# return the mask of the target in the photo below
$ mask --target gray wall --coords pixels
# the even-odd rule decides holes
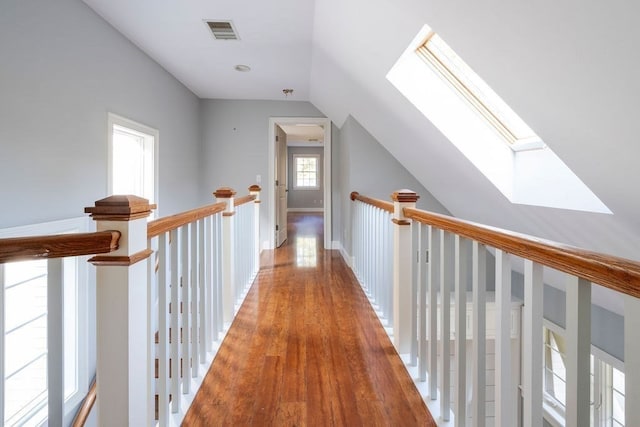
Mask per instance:
[[[198,98],[79,0],[3,0],[0,4],[0,188],[0,228],[43,222],[84,215],[83,209],[107,194],[107,113],[111,112],[159,129],[159,211],[164,215],[195,207],[198,201],[198,160],[200,141],[198,122]],[[95,330],[95,284],[88,283],[89,330]],[[89,376],[95,372],[95,334],[89,334]]]
[[[210,99],[201,101],[201,132],[202,136],[201,179],[205,186],[200,203],[211,203],[213,199],[211,193],[220,186],[229,186],[235,189],[239,195],[247,194],[247,188],[256,182],[256,175],[261,175],[262,180],[260,184],[263,189],[261,209],[261,242],[271,239],[271,231],[267,230],[269,213],[272,208],[267,199],[268,173],[269,162],[274,160],[268,158],[268,126],[270,117],[324,117],[322,113],[308,102],[293,101],[227,100]]]
[[[83,209],[107,194],[107,112],[112,112],[159,129],[159,211],[163,215],[194,207],[198,200],[198,157],[200,136],[198,126],[198,98],[79,0],[61,0],[54,2],[42,0],[5,0],[0,3],[0,134],[0,197],[3,202],[0,211],[0,228],[83,215]]]
[[[390,194],[399,189],[411,189],[419,194],[420,198],[417,204],[419,208],[441,213],[448,214],[447,210],[371,135],[361,126],[355,118],[349,116],[340,130],[335,129],[338,137],[334,139],[333,151],[336,155],[333,166],[335,172],[333,184],[334,197],[340,218],[339,222],[334,220],[333,239],[340,241],[347,252],[351,253],[351,202],[349,198],[351,191],[356,191],[364,195],[390,201]]]
[[[324,179],[322,171],[324,170],[324,147],[302,147],[292,146],[288,148],[288,154],[287,158],[288,164],[288,201],[287,199],[288,208],[297,209],[316,209],[321,210],[324,205],[323,201],[324,195]],[[294,188],[295,171],[294,170],[294,155],[319,155],[319,161],[318,168],[320,172],[318,176],[320,187],[316,190],[305,189],[299,190]]]

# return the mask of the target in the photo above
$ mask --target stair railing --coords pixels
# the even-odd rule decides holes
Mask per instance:
[[[633,425],[640,417],[640,337],[640,263],[500,229],[416,209],[417,194],[408,190],[400,190],[392,195],[394,239],[393,257],[386,261],[393,268],[393,340],[398,353],[409,355],[409,365],[418,364],[418,381],[428,381],[425,399],[438,402],[436,412],[442,421],[452,420],[456,426],[465,426],[470,416],[474,426],[484,426],[486,421],[486,356],[488,304],[486,277],[486,258],[489,248],[495,255],[495,329],[492,333],[495,340],[495,426],[538,426],[543,424],[543,385],[542,378],[543,356],[543,267],[549,267],[566,274],[566,426],[589,426],[590,407],[591,283],[606,287],[620,294],[624,301],[625,418],[627,425]],[[361,236],[385,233],[373,214],[362,214],[379,206],[388,211],[389,203],[354,193],[350,197],[355,203],[352,218],[354,226],[353,263],[356,272],[368,261],[357,258],[370,256],[371,237]],[[512,358],[513,320],[513,304],[511,292],[511,258],[524,260],[524,301],[522,313],[522,360]],[[522,370],[520,375],[512,376],[513,365]],[[462,336],[472,339],[472,345],[468,348],[466,339],[455,339]],[[471,375],[467,378],[467,360],[471,361]],[[449,367],[451,351],[454,355],[454,366]],[[455,380],[451,382],[450,368],[455,372]]]

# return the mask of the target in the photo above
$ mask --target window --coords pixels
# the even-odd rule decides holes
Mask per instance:
[[[387,78],[425,117],[434,126],[471,161],[486,178],[512,203],[611,214],[610,210],[598,198],[536,134],[498,95],[439,35],[434,33],[428,26],[424,26],[387,74]],[[491,58],[482,58],[490,65]]]
[[[134,195],[148,199],[152,203],[157,203],[157,151],[158,131],[149,127],[109,113],[108,119],[109,123],[109,194]]]
[[[592,353],[590,357],[591,425],[595,427],[604,426],[621,427],[625,425],[625,400],[624,396],[625,380],[622,363],[601,350],[592,346]],[[544,343],[544,362],[543,373],[545,418],[553,425],[564,425],[566,402],[566,394],[565,341],[560,328],[552,325],[543,329]]]
[[[308,189],[319,190],[319,155],[293,155],[294,167],[294,188],[299,190]]]
[[[544,390],[548,399],[552,406],[556,407],[559,413],[564,414],[566,405],[566,388],[565,345],[563,337],[547,328],[544,331]]]
[[[48,394],[47,376],[49,345],[47,341],[48,320],[50,314],[48,304],[48,266],[46,260],[29,261],[0,264],[0,311],[3,317],[0,321],[1,374],[0,413],[4,415],[3,425],[38,425],[46,419]],[[63,263],[63,308],[64,328],[63,332],[65,417],[71,419],[74,415],[71,411],[85,396],[88,386],[87,288],[88,268],[86,261],[78,258],[64,258]],[[87,232],[90,224],[86,217],[68,220],[0,230],[0,238],[34,235]]]

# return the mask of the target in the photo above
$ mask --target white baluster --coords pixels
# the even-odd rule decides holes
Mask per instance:
[[[438,291],[436,287],[439,280],[439,262],[440,252],[438,249],[438,235],[437,230],[430,226],[428,228],[429,259],[428,268],[428,301],[429,320],[428,324],[429,330],[429,395],[432,401],[437,399],[438,369],[438,342],[437,319],[437,293]]]
[[[47,366],[48,411],[48,425],[62,425],[64,417],[64,275],[63,258],[58,259],[51,259],[47,261]]]
[[[205,235],[205,219],[198,220],[198,256],[199,260],[198,275],[198,313],[199,353],[200,364],[205,363],[207,349],[206,348],[206,311],[205,306],[206,302],[205,269],[206,260],[205,245],[206,238]]]
[[[190,277],[191,295],[191,305],[190,309],[191,323],[191,374],[192,378],[197,378],[199,373],[199,326],[198,322],[199,300],[199,259],[200,255],[198,250],[199,244],[199,220],[190,225],[190,229],[191,237],[190,241],[191,247],[191,273]]]
[[[416,223],[411,225],[412,245],[413,250],[412,259],[414,266],[412,270],[411,291],[412,291],[411,298],[411,315],[412,319],[411,326],[411,343],[410,366],[416,366],[418,361],[418,325],[417,321],[418,317],[418,293],[420,268],[419,233],[420,225]]]
[[[483,427],[486,422],[485,408],[486,402],[486,293],[486,247],[474,241],[472,245],[473,290],[473,348],[473,388],[472,407],[473,427]]]
[[[182,337],[181,349],[182,357],[182,365],[181,369],[182,379],[182,393],[187,394],[190,392],[189,367],[191,360],[191,349],[190,345],[191,331],[190,315],[191,309],[190,289],[191,277],[191,273],[190,230],[189,232],[190,225],[186,225],[180,228],[181,256],[182,254],[181,265],[181,278],[180,282],[181,288],[182,311],[181,309]]]
[[[217,252],[219,248],[217,242],[219,238],[219,232],[215,215],[207,218],[211,232],[211,240],[209,246],[212,254],[206,259],[210,262],[209,269],[210,273],[209,275],[211,283],[209,287],[210,291],[210,305],[209,309],[211,322],[209,342],[217,341],[221,325],[219,325],[218,306],[218,300],[219,296],[218,289],[218,271],[219,267],[218,262],[218,254]]]
[[[543,294],[542,265],[525,259],[525,276],[523,330],[523,420],[524,427],[539,427],[543,423],[542,408],[542,373],[543,365],[542,361],[543,349],[542,323],[543,315]]]
[[[169,251],[167,234],[164,233],[159,236],[159,243],[158,252],[159,260],[158,283],[158,343],[157,347],[158,371],[157,385],[158,403],[158,419],[160,427],[169,425],[169,395],[170,391],[169,382],[169,300],[168,296],[169,290],[169,263],[168,257]]]
[[[467,337],[466,325],[467,307],[467,296],[468,284],[467,275],[469,263],[469,245],[470,241],[457,235],[455,237],[455,264],[454,268],[455,296],[455,367],[456,377],[455,418],[455,426],[465,426],[467,414],[467,397],[466,393],[467,389],[466,373],[467,363],[467,351],[466,347]]]
[[[640,331],[640,299],[625,294],[624,299],[624,359],[625,381],[625,426],[635,426],[640,418],[640,376],[640,339],[638,339],[638,331]]]
[[[208,216],[204,221],[205,227],[205,247],[204,252],[205,256],[204,260],[205,268],[204,293],[203,297],[205,316],[204,314],[205,322],[203,326],[205,339],[204,344],[206,352],[212,352],[212,346],[214,333],[212,329],[213,325],[213,271],[213,255],[212,251],[213,245],[213,224],[212,217]]]
[[[223,233],[223,218],[221,214],[213,216],[217,231],[217,237],[214,243],[217,253],[216,259],[217,279],[217,302],[218,330],[219,333],[223,332],[224,328],[224,311],[223,288],[223,246],[224,244],[222,239]],[[216,334],[216,339],[218,339],[218,334]]]
[[[440,392],[441,416],[444,421],[449,421],[451,408],[450,375],[450,299],[451,285],[454,279],[454,266],[453,239],[450,233],[440,230],[440,308],[441,351],[442,359],[440,364],[441,368],[440,377]]]
[[[566,353],[565,357],[566,375],[566,407],[565,418],[567,427],[589,426],[590,420],[590,362],[591,340],[591,282],[568,274],[566,290]]]
[[[172,396],[171,401],[171,411],[176,414],[179,410],[180,406],[179,392],[180,394],[180,356],[179,352],[180,342],[180,332],[179,317],[180,313],[179,288],[179,249],[180,245],[178,233],[175,229],[170,232],[170,258],[171,272],[170,295],[171,299],[170,308],[170,362],[171,366],[170,371],[170,392]]]
[[[146,304],[147,312],[147,318],[146,349],[148,354],[146,379],[146,414],[147,420],[155,420],[156,406],[155,395],[157,391],[155,374],[156,370],[156,350],[155,335],[158,330],[157,304],[158,298],[158,276],[156,270],[156,263],[158,260],[158,252],[152,249],[158,244],[158,237],[147,240],[147,249],[152,254],[147,264],[147,300]]]
[[[419,263],[418,273],[419,287],[419,313],[418,317],[419,331],[419,364],[418,368],[420,381],[426,381],[428,344],[427,339],[427,284],[428,262],[428,231],[427,226],[419,223],[415,223],[418,233],[418,241]]]
[[[512,377],[511,342],[511,271],[509,254],[496,248],[495,260],[496,282],[495,288],[496,304],[495,373],[495,403],[496,407],[495,414],[495,422],[497,427],[510,427],[516,424],[515,414],[516,398],[516,391]]]
[[[387,222],[388,242],[388,251],[386,261],[388,263],[387,282],[386,296],[387,300],[388,314],[387,318],[388,320],[388,327],[393,328],[394,326],[393,321],[394,317],[393,296],[393,273],[394,275],[393,266],[391,260],[393,260],[393,253],[394,249],[393,238],[394,225],[392,221],[392,216],[390,213],[389,217],[389,221]]]

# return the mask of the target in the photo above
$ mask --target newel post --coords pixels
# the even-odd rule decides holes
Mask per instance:
[[[403,189],[395,192],[391,195],[394,205],[393,221],[394,227],[393,283],[393,324],[394,344],[399,354],[409,353],[411,348],[412,298],[412,282],[413,256],[411,222],[404,216],[403,209],[407,207],[414,208],[419,197],[416,193],[410,190]]]
[[[235,277],[234,273],[235,269],[235,225],[234,218],[235,214],[234,199],[235,191],[228,187],[221,187],[213,193],[216,198],[217,202],[223,202],[227,204],[225,211],[223,212],[222,227],[222,285],[223,321],[226,323],[231,323],[234,317],[235,297]]]
[[[96,266],[96,289],[97,357],[96,378],[98,406],[98,424],[102,426],[148,425],[152,422],[148,418],[152,392],[148,378],[152,376],[147,332],[148,314],[147,259],[151,253],[147,246],[147,218],[156,205],[149,205],[148,200],[134,196],[111,196],[95,202],[95,206],[84,208],[97,223],[97,231],[118,230],[121,234],[117,250],[108,254],[93,257],[89,261]]]
[[[255,195],[256,197],[254,201],[254,264],[257,271],[260,267],[260,205],[261,201],[260,198],[261,186],[254,184],[249,187],[249,191],[250,195]]]

